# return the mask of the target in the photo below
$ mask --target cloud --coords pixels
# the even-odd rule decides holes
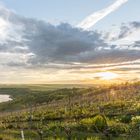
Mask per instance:
[[[92,80],[95,78],[96,80],[95,73],[103,71],[112,71],[116,73],[121,74],[127,79],[131,74],[133,78],[138,78],[140,66],[140,38],[133,34],[139,31],[139,22],[124,23],[119,27],[119,31],[113,38],[109,37],[113,34],[109,33],[96,31],[91,31],[81,30],[80,28],[74,27],[67,23],[62,23],[56,26],[49,24],[44,21],[36,19],[24,17],[17,14],[3,7],[0,11],[0,18],[4,24],[2,24],[3,30],[0,29],[5,35],[0,39],[0,66],[1,74],[0,72],[1,80],[5,83],[9,82],[14,83],[16,80],[16,83],[43,83],[47,81],[52,82],[56,81],[71,82],[79,80],[80,81],[87,79]],[[130,42],[124,43],[124,39],[127,40],[127,37]],[[136,39],[134,40],[132,39],[132,35]],[[130,68],[131,70],[129,74]]]
[[[96,32],[92,32],[92,35],[88,32],[84,32],[76,28],[71,27],[69,24],[62,24],[56,27],[45,24],[42,27],[42,23],[36,23],[37,29],[36,34],[31,34],[27,32],[31,30],[26,30],[26,39],[31,41],[26,42],[28,43],[29,49],[34,55],[30,61],[32,63],[36,62],[34,63],[42,64],[47,62],[48,63],[73,63],[78,62],[80,63],[84,61],[90,57],[91,53],[95,53],[99,46],[107,46],[107,44],[101,39],[101,35]]]
[[[36,68],[41,68],[64,69],[71,69],[76,68],[79,64],[80,66],[79,68],[85,67],[85,65],[98,64],[108,64],[124,62],[132,61],[136,60],[140,58],[140,50],[133,50],[133,48],[139,48],[139,40],[135,41],[133,45],[130,45],[132,49],[124,48],[119,47],[118,44],[113,44],[107,43],[107,39],[103,38],[103,34],[96,31],[84,31],[78,28],[74,27],[67,23],[62,23],[56,26],[49,24],[44,21],[31,18],[27,18],[22,16],[20,16],[13,12],[6,9],[5,7],[0,10],[0,18],[10,25],[6,28],[7,34],[4,39],[0,39],[0,52],[3,57],[0,57],[1,65],[5,66],[6,65],[10,67]],[[117,38],[121,38],[120,36],[124,37],[129,34],[124,32],[122,27],[120,33]],[[129,26],[137,28],[139,27],[139,22],[134,22]]]
[[[132,35],[133,37],[133,34],[140,32],[140,22],[136,21],[131,22],[127,23],[122,23],[120,27],[117,27],[117,31],[115,31],[116,33],[114,36],[112,32],[108,32],[107,35],[108,35],[108,39],[111,41],[112,39],[113,41],[116,40],[123,39]]]
[[[96,23],[105,17],[109,14],[113,12],[119,8],[121,6],[127,2],[129,1],[127,0],[116,0],[116,2],[111,5],[110,6],[106,8],[96,12],[89,16],[76,26],[85,30],[87,30],[94,26]]]
[[[132,22],[127,25],[125,24],[122,24],[119,35],[118,34],[118,39],[124,38],[125,37],[133,33],[136,29],[140,28],[140,23],[138,22]]]
[[[139,37],[140,35],[140,22],[136,21],[132,21],[134,22],[124,23],[122,23],[121,26],[115,26],[115,28],[111,29],[110,28],[108,32],[104,32],[100,33],[103,35],[104,40],[106,40],[106,44],[107,43],[111,45],[112,43],[112,49],[123,50],[127,50],[131,52],[136,51],[140,52],[140,41],[139,43],[140,39]]]

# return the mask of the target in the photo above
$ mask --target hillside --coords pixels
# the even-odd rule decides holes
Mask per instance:
[[[70,85],[64,88],[66,86],[52,85],[51,86],[45,85],[7,86],[1,86],[0,90],[0,94],[9,94],[13,100],[5,103],[1,103],[0,106],[1,115],[0,118],[1,125],[0,126],[0,133],[4,138],[8,134],[8,140],[20,139],[20,133],[21,129],[24,130],[25,135],[26,139],[31,139],[36,140],[41,139],[45,140],[50,139],[78,139],[109,139],[107,138],[116,139],[132,139],[134,135],[136,140],[139,136],[140,114],[140,81],[135,83],[127,83],[118,85],[96,86]]]

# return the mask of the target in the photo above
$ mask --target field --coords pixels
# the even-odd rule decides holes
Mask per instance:
[[[21,133],[24,133],[25,140],[91,140],[139,140],[140,138],[140,81],[135,83],[127,83],[116,85],[101,85],[97,86],[91,85],[0,85],[0,94],[9,94],[13,100],[8,102],[2,103],[0,105],[0,140],[21,140]]]

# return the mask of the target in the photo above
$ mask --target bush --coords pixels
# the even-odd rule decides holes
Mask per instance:
[[[14,125],[10,124],[6,127],[9,129],[13,129],[14,127]]]
[[[80,124],[78,125],[74,127],[73,126],[73,130],[80,131],[87,131],[87,126],[82,124]]]
[[[85,125],[89,128],[95,128],[93,129],[101,131],[104,130],[107,126],[107,122],[106,117],[101,115],[98,115],[93,118],[89,118],[83,119],[81,120],[81,124]]]
[[[123,123],[130,123],[131,121],[131,115],[125,115],[121,117],[120,121]]]
[[[136,107],[135,107],[138,113],[140,113],[140,103],[137,103]]]
[[[134,116],[136,117],[132,117],[132,123],[139,124],[140,124],[140,116]]]
[[[132,117],[132,128],[140,129],[140,116],[134,116],[136,117]]]
[[[104,130],[107,126],[107,120],[105,116],[101,115],[98,115],[93,118],[93,123],[97,128],[99,130]]]
[[[118,136],[120,134],[128,133],[129,132],[129,128],[127,124],[119,123],[120,122],[116,122],[112,121],[114,122],[110,122],[109,127],[109,133],[113,135],[114,136]]]

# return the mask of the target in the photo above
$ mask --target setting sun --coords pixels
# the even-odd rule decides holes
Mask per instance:
[[[102,80],[110,80],[118,78],[120,76],[118,74],[111,72],[101,72],[97,74],[100,78]]]

